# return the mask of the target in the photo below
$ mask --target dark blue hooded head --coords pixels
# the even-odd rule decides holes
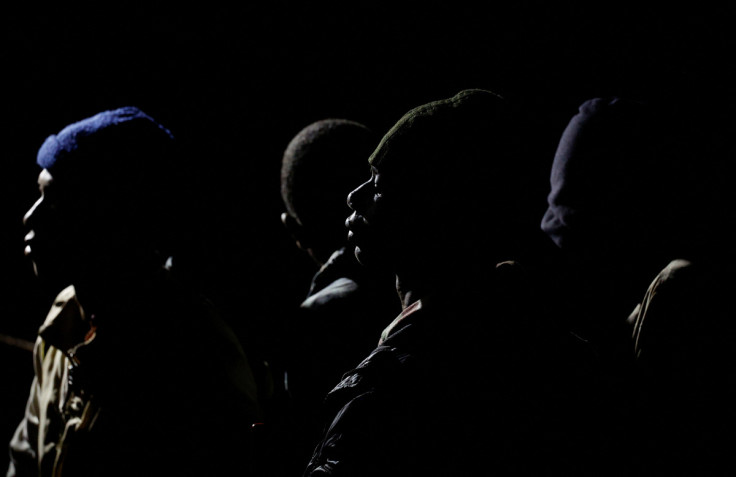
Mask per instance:
[[[675,253],[670,248],[683,239],[683,224],[689,222],[684,210],[690,205],[687,170],[689,163],[683,161],[683,150],[673,117],[668,117],[664,110],[645,103],[619,98],[596,98],[583,103],[564,131],[552,165],[547,211],[542,221],[541,227],[560,248],[577,253],[594,253],[600,256],[634,258],[642,254]]]

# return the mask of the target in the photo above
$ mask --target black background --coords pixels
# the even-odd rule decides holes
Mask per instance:
[[[80,8],[62,4],[6,8],[0,19],[2,82],[0,241],[3,310],[0,332],[32,340],[51,299],[40,292],[23,253],[21,217],[37,197],[35,153],[45,137],[66,125],[105,109],[135,104],[168,127],[193,153],[182,165],[194,171],[191,189],[206,198],[192,217],[211,248],[212,290],[224,307],[233,311],[234,327],[253,340],[278,319],[278,311],[301,301],[314,267],[294,246],[280,223],[279,171],[281,155],[291,137],[308,123],[327,117],[347,117],[383,132],[412,106],[451,95],[464,88],[479,87],[542,101],[550,113],[550,127],[561,129],[581,101],[590,97],[615,94],[675,101],[683,99],[712,104],[714,109],[732,109],[733,15],[729,8],[709,9],[696,5],[663,8],[638,4],[589,2],[503,3],[493,2],[431,1],[411,3],[273,1],[225,7],[209,2],[172,7],[152,1],[143,6]],[[3,441],[20,417],[32,374],[30,353],[8,353],[3,364]]]

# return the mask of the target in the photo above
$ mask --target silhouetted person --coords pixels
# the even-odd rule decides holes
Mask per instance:
[[[708,122],[712,119],[700,116],[697,128],[709,130],[693,142],[690,157],[694,164],[688,175],[689,186],[697,191],[697,199],[691,203],[690,211],[679,211],[682,233],[695,234],[691,246],[672,261],[655,277],[634,314],[631,349],[635,357],[636,385],[632,393],[636,406],[630,434],[637,439],[630,446],[630,452],[638,465],[639,475],[725,475],[733,472],[734,427],[736,423],[736,377],[735,369],[736,307],[733,301],[733,291],[736,286],[733,271],[736,261],[734,250],[733,167],[732,121],[728,120],[719,126]]]
[[[391,128],[370,157],[371,178],[349,194],[348,203],[354,211],[346,221],[356,257],[366,266],[382,267],[394,273],[403,311],[383,330],[378,346],[327,395],[325,402],[326,423],[321,441],[303,475],[469,475],[479,473],[510,475],[536,475],[571,469],[567,454],[556,452],[568,446],[568,411],[557,397],[569,391],[575,370],[562,365],[561,349],[568,345],[564,330],[554,330],[552,310],[539,305],[547,300],[536,293],[536,240],[544,196],[542,178],[545,146],[518,105],[486,90],[464,90],[451,98],[427,103],[408,112]]]
[[[347,194],[363,181],[368,168],[367,160],[380,138],[363,124],[340,118],[328,118],[309,124],[294,136],[284,151],[281,172],[281,194],[285,208],[281,220],[299,248],[307,254],[317,267],[304,300],[289,318],[281,340],[288,394],[291,410],[285,427],[274,431],[294,435],[292,453],[303,451],[293,456],[297,472],[302,469],[319,437],[319,410],[324,397],[345,372],[356,366],[376,345],[376,339],[385,325],[383,317],[397,314],[401,308],[391,274],[379,273],[358,263],[347,243],[344,221],[349,212],[346,200]]]
[[[636,317],[635,341],[637,384],[633,393],[636,406],[630,433],[636,439],[631,439],[630,450],[639,468],[639,475],[653,475],[658,472],[670,475],[719,475],[733,471],[732,453],[735,442],[732,433],[736,420],[736,374],[733,369],[736,356],[733,346],[736,334],[733,318],[736,310],[732,301],[734,282],[732,275],[734,261],[692,261],[680,259],[672,262],[658,275],[645,295]]]
[[[620,352],[621,336],[627,335],[626,319],[635,307],[652,279],[668,262],[682,253],[688,242],[688,232],[679,229],[681,216],[690,204],[691,189],[685,183],[687,177],[677,123],[665,111],[647,103],[619,98],[598,98],[584,102],[563,133],[552,167],[548,209],[541,226],[564,253],[571,281],[569,289],[577,299],[580,321],[576,323],[580,332],[597,344],[602,353]]]
[[[282,213],[282,221],[298,246],[310,256],[319,268],[313,278],[306,298],[300,305],[301,313],[297,314],[293,336],[301,342],[291,364],[298,367],[289,377],[291,391],[315,404],[319,403],[343,373],[356,365],[376,344],[375,337],[385,325],[377,316],[400,311],[400,304],[391,275],[375,273],[373,269],[362,266],[348,247],[344,222],[349,210],[345,199],[350,191],[363,181],[367,168],[367,160],[380,139],[364,125],[344,119],[324,119],[308,125],[293,138],[284,152],[281,175],[281,190],[286,212]]]
[[[177,274],[174,224],[170,221],[188,184],[177,183],[176,143],[169,131],[137,108],[127,107],[100,113],[72,124],[46,139],[38,152],[40,198],[25,215],[26,249],[38,278],[60,292],[39,332],[34,351],[35,374],[25,414],[12,440],[9,476],[38,475],[106,476],[123,475],[247,475],[250,467],[250,425],[261,417],[248,359],[234,334],[184,276]]]
[[[681,120],[661,105],[621,98],[596,98],[584,102],[569,122],[561,138],[553,162],[550,179],[549,207],[542,222],[542,228],[562,251],[560,299],[569,305],[566,315],[572,327],[594,346],[603,363],[602,378],[608,389],[608,399],[590,419],[601,419],[602,437],[612,451],[610,463],[624,467],[619,472],[629,472],[629,457],[628,417],[631,410],[631,367],[630,326],[627,320],[636,307],[652,279],[668,262],[688,249],[690,231],[683,227],[685,213],[692,201],[692,189],[687,186],[687,163],[683,161],[685,138]]]

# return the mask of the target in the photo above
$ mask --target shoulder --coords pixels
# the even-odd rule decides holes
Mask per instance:
[[[67,356],[59,349],[51,345],[39,336],[34,346],[34,371],[39,389],[43,395],[45,400],[50,400],[59,393],[62,387],[66,385],[68,370],[71,363]]]
[[[699,267],[689,260],[681,259],[677,259],[672,261],[665,267],[661,270],[655,279],[655,281],[659,286],[675,282],[680,280],[687,279],[700,271],[703,267]]]
[[[354,280],[344,277],[336,279],[324,287],[312,294],[301,304],[301,308],[309,309],[333,307],[348,300],[358,291],[358,285]]]
[[[329,396],[336,396],[348,394],[355,395],[370,392],[383,385],[400,382],[397,377],[403,373],[405,369],[411,366],[412,360],[411,355],[391,346],[379,345],[354,369],[344,374],[342,380],[330,391]]]
[[[409,428],[404,425],[412,414],[412,409],[419,404],[416,395],[418,387],[412,384],[411,357],[390,346],[379,346],[354,369],[344,375],[342,380],[328,394],[325,400],[326,421],[324,434],[308,465],[306,475],[375,475],[379,472],[385,473],[387,466],[402,461],[396,456],[401,447],[396,441],[402,441],[407,449],[413,445],[413,439],[399,437],[409,435]]]
[[[645,310],[654,303],[674,301],[683,304],[691,297],[700,296],[705,289],[712,288],[713,284],[718,281],[718,274],[717,270],[705,264],[682,259],[678,259],[670,262],[654,277],[644,295],[641,306]]]

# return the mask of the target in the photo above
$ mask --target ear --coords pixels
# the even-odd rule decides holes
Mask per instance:
[[[308,247],[305,243],[305,234],[304,227],[299,223],[297,219],[286,212],[281,213],[281,221],[295,242],[297,247],[303,250],[307,251]]]

